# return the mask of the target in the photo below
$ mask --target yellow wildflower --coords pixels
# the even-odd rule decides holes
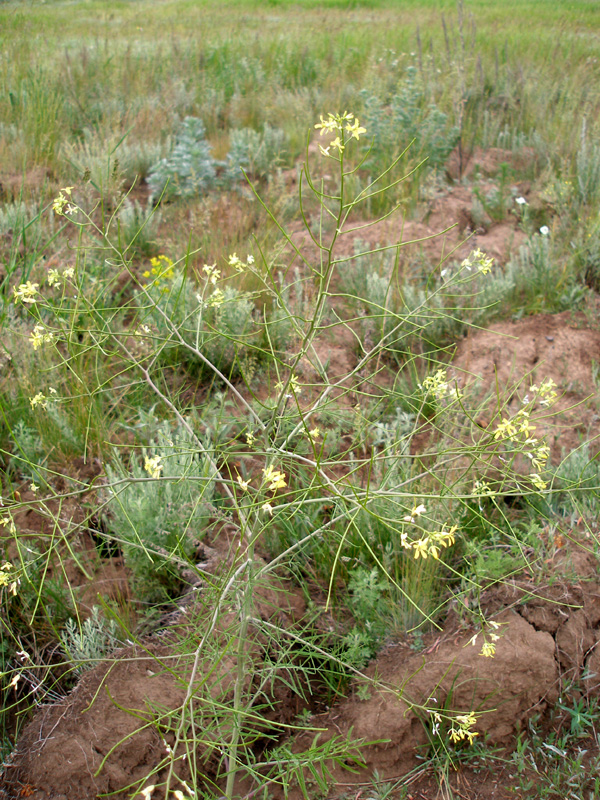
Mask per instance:
[[[55,335],[51,332],[45,332],[44,326],[40,324],[37,324],[30,335],[29,340],[34,350],[36,350],[40,348],[42,344],[54,342]]]
[[[164,467],[165,466],[161,463],[162,459],[162,456],[158,455],[151,458],[146,456],[144,464],[144,468],[147,473],[154,479],[159,478]]]
[[[38,406],[45,409],[47,408],[48,399],[42,392],[38,392],[36,395],[30,398],[30,403],[32,410]]]
[[[13,288],[13,297],[15,302],[20,301],[26,304],[33,304],[37,302],[39,285],[38,283],[33,283],[29,280],[25,283]]]
[[[72,214],[77,210],[75,205],[70,200],[72,191],[74,187],[72,185],[61,189],[58,196],[54,200],[52,206],[54,212],[58,215]]]
[[[285,481],[286,476],[285,473],[275,470],[271,464],[267,469],[263,469],[264,477],[264,482],[269,484],[268,488],[272,491],[276,491],[277,489],[286,487],[287,485]]]
[[[486,657],[494,657],[496,650],[496,645],[492,642],[484,642],[481,651],[479,655]]]
[[[414,558],[417,559],[420,557],[426,559],[428,555],[429,538],[425,537],[413,542],[412,546],[414,553]]]
[[[360,126],[358,119],[355,119],[354,125],[346,124],[346,131],[351,134],[351,136],[358,140],[363,133],[366,133],[366,129]]]

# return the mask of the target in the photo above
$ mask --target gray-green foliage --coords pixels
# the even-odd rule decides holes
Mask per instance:
[[[365,90],[361,94],[365,106],[364,123],[369,133],[375,139],[371,157],[379,161],[389,162],[389,154],[400,152],[413,142],[411,154],[421,159],[427,158],[427,166],[435,168],[443,165],[458,139],[459,129],[451,124],[447,114],[441,111],[433,101],[428,102],[423,89],[419,84],[417,67],[411,66],[407,68],[404,82],[389,101]]]
[[[41,463],[44,457],[45,448],[38,432],[28,426],[24,420],[18,420],[11,431],[11,436],[14,442],[13,451],[14,455],[11,460],[14,466],[26,477],[34,480],[38,478],[36,466]]]
[[[234,181],[242,178],[241,167],[248,174],[255,177],[265,177],[278,166],[285,146],[285,136],[282,130],[265,124],[262,132],[247,128],[232,130],[230,136],[230,151],[227,157],[227,177]]]
[[[260,344],[261,330],[255,319],[255,305],[251,298],[239,290],[229,286],[220,291],[207,282],[204,288],[196,286],[193,281],[182,273],[177,273],[171,281],[156,281],[146,289],[147,294],[139,292],[136,299],[141,308],[143,325],[151,325],[155,333],[155,351],[168,360],[182,361],[200,370],[210,369],[198,355],[199,352],[214,366],[228,377],[240,371],[241,363],[253,346]]]
[[[102,617],[98,606],[93,606],[91,614],[79,627],[72,617],[66,623],[60,637],[62,647],[68,657],[75,666],[75,672],[79,674],[95,666],[113,650],[120,645],[117,623],[113,620],[107,620]]]
[[[175,137],[175,142],[170,154],[162,159],[151,168],[148,178],[149,185],[156,196],[163,195],[188,197],[202,195],[215,186],[217,161],[212,156],[210,146],[205,136],[205,128],[202,120],[194,117],[185,117]]]
[[[109,483],[107,524],[112,536],[121,543],[126,563],[133,571],[139,587],[147,599],[160,599],[160,587],[167,589],[178,579],[181,567],[191,558],[196,543],[202,539],[209,516],[213,513],[212,501],[215,483],[214,467],[208,457],[200,453],[190,434],[182,428],[172,431],[168,424],[164,424],[159,431],[154,445],[139,456],[132,455],[127,464],[116,450],[112,463],[107,464],[106,471]],[[159,474],[153,477],[146,467],[146,458],[158,459],[160,466]]]

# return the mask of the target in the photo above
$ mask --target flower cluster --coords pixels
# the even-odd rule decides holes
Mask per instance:
[[[447,548],[455,543],[457,527],[455,524],[448,530],[443,530],[436,532],[430,532],[417,540],[410,542],[409,543],[405,531],[401,535],[401,545],[406,549],[413,549],[413,554],[415,559],[421,558],[425,559],[430,556],[437,560],[439,558],[442,548]]]
[[[461,262],[461,267],[469,271],[475,267],[483,274],[488,274],[491,270],[495,261],[492,257],[488,257],[481,249],[477,248],[476,250],[472,251],[468,257]]]
[[[46,410],[49,400],[50,401],[56,398],[51,398],[45,395],[41,392],[38,392],[37,394],[30,398],[30,404],[32,409],[39,407]],[[57,395],[56,389],[50,387],[49,391],[50,395]]]
[[[30,335],[29,340],[34,350],[38,350],[43,344],[52,343],[55,339],[55,334],[51,332],[47,332],[42,324],[37,324]]]
[[[20,582],[20,580],[13,566],[10,562],[7,561],[0,565],[0,589],[7,586],[9,591],[13,596],[17,594],[17,588]]]
[[[472,730],[477,721],[476,715],[472,712],[467,715],[458,715],[453,719],[459,726],[453,725],[450,730],[449,733],[451,740],[455,743],[467,739],[471,745],[478,732]]]
[[[27,282],[18,286],[13,288],[13,298],[15,302],[21,302],[25,304],[35,304],[38,300],[38,295],[39,283],[33,283],[28,280]]]
[[[68,267],[63,270],[62,274],[56,269],[48,269],[48,277],[47,282],[50,287],[57,286],[57,287],[61,285],[61,279],[66,278],[73,278],[75,273],[74,267]]]
[[[239,258],[235,252],[229,256],[228,261],[229,266],[233,267],[237,272],[243,272],[247,268],[253,265],[255,260],[252,255],[248,255],[245,263]]]
[[[441,531],[433,532],[424,532],[423,536],[416,540],[409,540],[407,532],[402,530],[400,544],[404,549],[412,550],[415,559],[425,559],[429,556],[438,559],[443,548],[446,548],[454,544],[456,539],[457,525],[454,525],[447,530],[443,527]],[[414,507],[409,515],[404,516],[403,521],[410,524],[418,524],[418,519],[427,512],[425,505],[421,504]]]
[[[219,289],[217,287],[209,297],[206,304],[210,307],[218,307],[222,305],[225,299],[225,294]]]
[[[151,286],[160,287],[161,293],[168,293],[169,289],[168,285],[161,286],[161,282],[172,281],[175,275],[174,264],[172,260],[165,255],[160,255],[150,260],[151,270],[146,270],[142,273],[144,278],[152,278],[151,284],[144,285],[143,289],[147,289]]]
[[[17,531],[14,521],[10,512],[4,516],[0,518],[0,524],[4,527],[8,527],[9,532],[11,535],[15,535]]]
[[[58,196],[54,200],[52,206],[55,213],[60,216],[67,214],[73,214],[77,209],[75,205],[71,201],[71,196],[74,186],[68,186],[61,189]]]
[[[425,395],[432,395],[438,402],[445,398],[453,400],[458,400],[461,396],[460,391],[448,381],[446,370],[440,369],[433,375],[429,376],[424,379],[422,384],[418,385]]]
[[[545,378],[540,387],[534,384],[531,387],[531,391],[537,396],[536,398],[540,405],[547,407],[551,406],[554,403],[558,396],[556,390],[557,387],[552,378]]]
[[[475,480],[473,488],[473,495],[480,497],[493,497],[497,494],[492,488],[488,482],[484,480]]]
[[[162,463],[162,458],[159,454],[158,456],[150,457],[146,456],[144,464],[144,469],[154,480],[159,478],[164,467]]]
[[[206,275],[207,282],[214,286],[221,277],[221,272],[216,268],[216,264],[210,265],[204,264],[203,271]]]
[[[302,387],[296,375],[292,375],[289,381],[288,387],[294,395],[301,395]],[[280,392],[284,389],[284,383],[281,381],[275,385],[276,390]]]
[[[496,642],[500,639],[500,635],[494,631],[499,631],[500,624],[490,619],[483,627],[481,633],[484,639],[481,650],[479,654],[484,657],[494,657],[496,650]],[[476,645],[480,634],[476,634],[469,640],[468,644],[472,646]]]
[[[322,155],[329,156],[332,149],[337,151],[339,155],[345,150],[346,133],[352,138],[359,140],[361,135],[366,133],[366,129],[360,126],[359,120],[351,113],[345,112],[342,114],[335,114],[329,113],[327,119],[320,117],[320,123],[315,124],[315,129],[320,130],[320,135],[327,133],[335,137],[326,148],[318,145]]]
[[[286,476],[283,472],[275,470],[271,464],[268,468],[262,470],[264,475],[263,483],[269,483],[268,489],[271,491],[276,491],[277,489],[286,487],[287,485],[285,480]]]
[[[541,442],[533,435],[536,429],[530,422],[530,412],[524,408],[520,408],[512,418],[507,418],[498,423],[494,435],[494,440],[510,443],[523,449],[524,454],[529,458],[535,471],[529,475],[533,484],[538,491],[544,491],[547,487],[546,482],[541,478],[539,473],[545,469],[550,452],[549,447]],[[551,380],[545,389],[549,398],[553,391],[553,382]]]

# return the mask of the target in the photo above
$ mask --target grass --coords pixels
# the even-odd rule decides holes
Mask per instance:
[[[22,672],[17,653],[30,651],[47,685],[66,692],[75,674],[115,645],[148,630],[178,599],[202,586],[210,599],[197,621],[218,665],[231,659],[232,689],[217,696],[204,687],[218,766],[192,777],[212,796],[236,797],[241,783],[273,780],[327,793],[330,764],[359,760],[353,742],[316,743],[298,758],[284,724],[267,734],[256,717],[278,680],[315,709],[324,693],[331,703],[390,638],[441,628],[449,605],[459,599],[478,626],[477,600],[485,585],[546,562],[540,531],[576,515],[591,521],[597,513],[597,469],[586,444],[554,470],[528,419],[543,424],[550,390],[531,390],[525,377],[498,392],[492,413],[476,387],[446,371],[455,345],[466,331],[498,318],[584,308],[597,289],[598,131],[599,10],[594,2],[352,2],[97,2],[78,3],[2,4],[0,81],[8,88],[0,99],[0,289],[1,293],[0,462],[2,509],[0,595],[4,608],[0,647],[7,738],[14,735],[13,713],[25,716],[41,699],[10,682]],[[398,209],[407,222],[419,221],[438,193],[451,190],[445,162],[457,144],[465,156],[495,147],[526,165],[524,175],[505,162],[493,176],[460,180],[473,190],[472,217],[512,226],[526,237],[520,250],[489,274],[484,256],[433,258],[425,248],[416,262],[369,239],[371,222]],[[133,596],[85,610],[83,583],[63,581],[75,564],[91,585],[102,552],[124,557]],[[308,615],[298,628],[267,621],[260,597],[277,580],[310,598]],[[192,754],[201,744],[189,728],[193,679],[170,724],[176,745],[167,767],[167,791],[176,784],[179,744]],[[331,132],[345,136],[345,149],[321,156],[315,122],[346,109],[359,118],[367,134],[348,139],[349,118],[332,120]],[[220,569],[208,572],[200,554],[219,541]],[[181,644],[198,670],[201,650],[187,640]],[[349,248],[347,230],[363,226],[366,237]],[[22,519],[28,509],[40,523],[33,535]],[[514,207],[521,191],[532,200],[522,211]],[[349,353],[341,375],[335,348]],[[254,659],[258,641],[269,660]],[[227,524],[235,536],[216,535]]]

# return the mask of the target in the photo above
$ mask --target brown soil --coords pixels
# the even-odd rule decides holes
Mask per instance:
[[[537,436],[546,435],[554,463],[586,441],[594,442],[600,432],[596,364],[600,364],[600,331],[588,327],[583,316],[566,312],[556,315],[538,315],[518,321],[492,324],[488,330],[472,331],[458,346],[453,363],[455,377],[464,386],[479,381],[479,399],[486,398],[477,422],[485,427],[496,417],[499,403],[504,407],[503,416],[511,415],[520,407],[532,384],[539,384],[546,378],[552,378],[557,386],[558,398],[551,408],[535,407],[533,414],[536,418]],[[597,452],[597,445],[592,444],[592,455]]]

